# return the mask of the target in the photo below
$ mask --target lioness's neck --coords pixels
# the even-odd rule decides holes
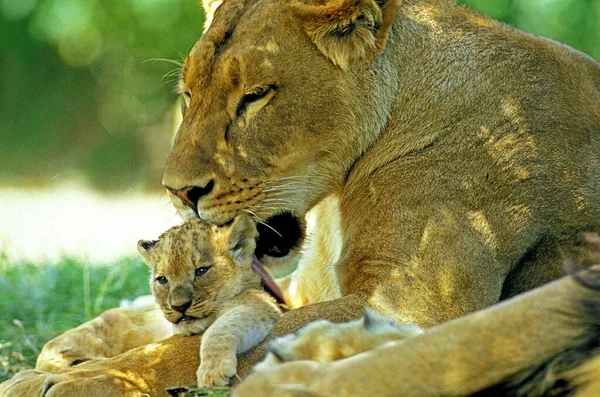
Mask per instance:
[[[366,70],[359,68],[352,73],[357,92],[364,92],[368,95],[362,98],[364,105],[358,109],[361,130],[357,133],[366,139],[365,153],[387,130],[399,128],[396,124],[398,115],[393,112],[398,108],[400,100],[410,101],[412,95],[427,90],[431,91],[432,80],[430,76],[436,72],[432,67],[436,56],[444,57],[431,51],[432,47],[441,45],[440,38],[433,35],[431,29],[443,29],[444,22],[440,19],[450,18],[457,12],[466,12],[466,10],[447,0],[405,0],[391,28],[383,51]],[[412,109],[419,109],[418,105],[410,104]]]

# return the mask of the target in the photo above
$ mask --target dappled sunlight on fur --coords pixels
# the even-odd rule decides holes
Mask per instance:
[[[43,348],[37,360],[36,369],[42,371],[56,371],[82,363],[89,360],[112,357],[134,348],[160,340],[172,335],[171,326],[164,319],[158,307],[153,304],[132,309],[112,309],[81,325],[60,335],[47,343]]]
[[[297,393],[313,393],[324,396],[385,396],[400,395],[407,396],[470,395],[491,385],[507,385],[500,394],[489,394],[492,390],[485,391],[480,395],[538,395],[514,393],[511,379],[522,374],[529,391],[537,387],[539,379],[526,376],[546,360],[552,360],[573,349],[587,346],[588,342],[599,343],[597,331],[600,321],[596,315],[591,317],[590,307],[600,308],[600,290],[590,290],[569,276],[558,281],[495,306],[429,329],[422,334],[401,342],[391,342],[351,358],[329,363],[311,363],[300,361],[271,366],[255,372],[236,391],[235,396],[257,396],[285,395],[286,386],[293,382]],[[558,373],[556,379],[574,379],[575,384],[582,385],[580,396],[592,396],[591,391],[596,389],[595,375],[588,371],[597,366],[597,349],[594,358],[573,371]],[[600,267],[596,267],[593,274],[583,272],[578,275],[586,284],[599,284]],[[587,390],[583,381],[592,378]],[[582,362],[574,361],[570,365],[578,365]]]
[[[316,321],[305,326],[296,332],[276,339],[269,343],[269,352],[266,358],[255,367],[256,371],[266,370],[282,363],[301,360],[309,360],[325,362],[338,360],[349,357],[374,348],[387,342],[405,339],[424,333],[420,328],[410,324],[398,324],[371,309],[366,309],[364,316],[349,323],[335,323],[325,320]]]
[[[284,295],[287,305],[291,308],[296,308],[310,304],[340,298],[339,284],[336,274],[336,265],[341,254],[343,240],[340,228],[340,221],[339,196],[334,194],[326,198],[307,213],[307,240],[303,246],[303,254],[294,272],[287,276],[276,280]]]
[[[318,280],[302,280],[296,287],[310,300],[342,296],[289,311],[282,316],[266,340],[291,333],[317,318],[340,322],[358,319],[368,305],[391,319],[429,328],[424,334],[328,363],[292,362],[252,376],[253,395],[449,395],[471,394],[541,364],[593,334],[582,300],[597,302],[597,293],[567,278],[523,295],[519,294],[565,275],[560,256],[579,242],[582,232],[600,230],[600,65],[589,57],[566,46],[516,30],[447,0],[224,0],[212,16],[216,2],[205,1],[211,24],[185,60],[177,89],[183,98],[183,119],[165,168],[163,181],[181,215],[225,226],[244,211],[262,225],[281,215],[285,219],[278,232],[284,242],[288,225],[294,230],[287,246],[273,245],[263,252],[264,263],[292,267],[304,257],[316,266],[301,276],[324,277],[333,288],[313,288]],[[84,363],[55,376],[77,378],[82,391],[87,378],[107,376],[107,371],[144,373],[146,384],[136,386],[145,392],[159,394],[165,385],[190,384],[196,380],[198,340],[175,336],[167,340],[159,358],[134,350],[111,358]],[[316,217],[313,236],[302,242],[306,214],[324,199],[336,196],[336,212]],[[237,373],[243,378],[266,353],[267,341],[238,357]],[[299,384],[291,391],[288,379],[310,379],[310,384]],[[585,283],[597,283],[593,273],[580,273]],[[318,233],[333,229],[331,237]]]

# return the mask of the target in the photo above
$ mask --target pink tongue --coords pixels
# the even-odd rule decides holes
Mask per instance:
[[[285,303],[282,292],[271,277],[266,271],[261,264],[256,256],[254,254],[252,262],[252,267],[255,272],[261,276],[262,282],[264,287],[277,301],[277,302],[282,304]]]

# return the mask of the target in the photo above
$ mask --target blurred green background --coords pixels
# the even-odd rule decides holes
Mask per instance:
[[[198,38],[202,29],[202,14],[197,0],[0,0],[0,184],[15,186],[46,186],[58,180],[76,178],[104,191],[159,189],[163,164],[169,149],[173,123],[173,108],[176,98],[172,93],[177,65],[155,58],[163,58],[179,61]],[[530,32],[557,39],[600,59],[600,0],[467,0],[461,1],[489,15]]]
[[[194,0],[0,0],[0,183],[14,186],[51,184],[58,179],[82,179],[103,190],[135,189],[150,186],[160,188],[160,176],[169,147],[173,125],[171,108],[176,98],[172,93],[176,75],[169,75],[178,65],[153,59],[164,58],[179,62],[201,34],[203,19],[199,2]]]

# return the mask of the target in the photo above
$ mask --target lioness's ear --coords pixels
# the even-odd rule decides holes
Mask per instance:
[[[155,247],[158,242],[157,240],[139,240],[137,246],[138,250],[146,260],[148,258],[149,252],[149,251]]]
[[[346,69],[351,63],[362,59],[368,61],[374,59],[382,50],[388,35],[389,29],[395,18],[403,0],[300,0],[293,5],[294,10],[303,23],[306,33],[324,55],[339,67]]]
[[[202,0],[202,5],[204,10],[205,20],[204,24],[203,33],[205,33],[211,25],[214,14],[218,7],[222,4],[223,0]]]
[[[256,239],[258,233],[255,225],[251,218],[247,215],[243,214],[236,217],[227,232],[228,248],[230,253],[237,262],[242,263],[250,263],[256,247],[255,239]]]

